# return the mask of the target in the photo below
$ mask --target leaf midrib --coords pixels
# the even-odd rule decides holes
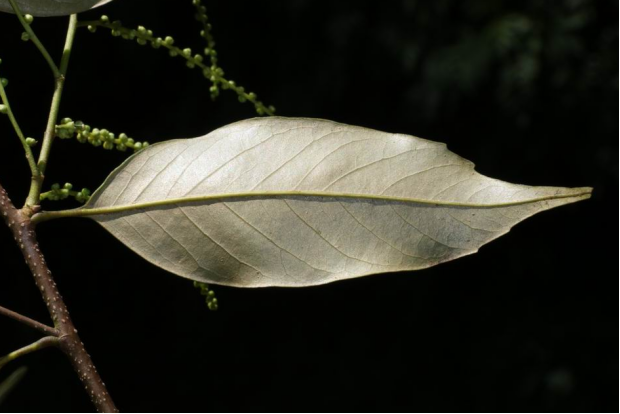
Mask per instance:
[[[452,202],[448,201],[407,198],[381,195],[345,193],[296,191],[280,191],[235,193],[207,195],[169,199],[140,203],[107,207],[91,208],[86,205],[77,209],[43,212],[39,213],[32,217],[33,224],[57,218],[68,217],[81,217],[119,213],[128,211],[203,201],[222,201],[247,198],[309,197],[330,198],[344,198],[366,200],[387,201],[425,205],[440,207],[473,208],[485,209],[498,208],[522,205],[545,201],[569,198],[589,197],[592,190],[588,188],[576,193],[546,196],[510,202],[489,204]]]

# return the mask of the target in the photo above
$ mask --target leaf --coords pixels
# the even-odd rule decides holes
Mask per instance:
[[[105,4],[113,0],[16,0],[17,5],[22,13],[40,17],[61,16],[84,12]],[[0,12],[4,12],[13,13],[13,8],[8,0],[0,0]]]
[[[69,211],[75,216],[91,216],[127,246],[154,264],[178,275],[202,282],[245,287],[274,286],[310,286],[377,273],[421,269],[477,252],[480,246],[508,232],[512,226],[535,213],[591,197],[591,188],[531,187],[507,183],[477,174],[472,163],[452,153],[442,144],[406,135],[388,133],[316,119],[270,117],[246,120],[226,126],[200,138],[168,141],[151,146],[131,157],[112,173],[83,208]]]
[[[0,405],[2,405],[9,395],[24,377],[27,371],[27,368],[22,366],[16,370],[0,383]]]

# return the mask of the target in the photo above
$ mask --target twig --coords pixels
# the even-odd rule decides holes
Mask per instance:
[[[67,355],[93,403],[100,412],[118,412],[90,357],[85,348],[70,317],[66,306],[58,290],[51,273],[39,248],[34,228],[27,213],[30,213],[29,209],[21,210],[16,209],[2,186],[0,184],[0,213],[11,230],[19,246],[44,300],[56,328],[60,332],[59,341],[59,348]]]
[[[22,323],[43,333],[47,335],[54,336],[60,336],[60,332],[56,329],[23,315],[0,306],[0,315],[2,315]]]
[[[20,357],[37,351],[51,346],[59,346],[60,341],[57,337],[53,336],[49,336],[42,338],[32,344],[12,352],[5,356],[0,358],[0,369],[5,365],[10,362]]]

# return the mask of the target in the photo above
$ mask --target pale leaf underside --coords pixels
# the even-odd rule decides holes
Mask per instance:
[[[16,4],[22,13],[40,17],[59,16],[64,16],[83,12],[110,2],[112,0],[16,0]],[[13,13],[13,8],[8,0],[0,0],[0,12],[6,12]]]
[[[91,216],[126,245],[151,262],[178,275],[203,282],[245,287],[274,286],[309,286],[376,273],[421,269],[476,252],[479,247],[505,233],[515,224],[538,212],[590,197],[591,188],[531,187],[507,183],[477,174],[472,163],[452,153],[442,144],[406,135],[388,133],[316,119],[270,117],[247,120],[226,126],[200,138],[169,141],[154,145],[134,155],[114,171],[86,205],[75,215]]]

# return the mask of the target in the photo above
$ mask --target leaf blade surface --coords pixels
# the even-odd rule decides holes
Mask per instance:
[[[151,262],[178,275],[203,282],[247,287],[270,286],[309,286],[376,273],[421,269],[476,252],[479,247],[507,232],[514,225],[537,212],[590,197],[591,188],[531,187],[507,183],[477,174],[472,163],[447,150],[445,145],[406,135],[392,134],[316,119],[270,117],[247,120],[229,125],[200,138],[169,141],[154,145],[133,156],[112,173],[81,211],[83,215],[90,215],[126,245]]]
[[[37,17],[64,16],[72,14],[84,12],[105,4],[113,0],[15,0],[20,11],[25,14],[30,14]],[[13,8],[8,0],[0,0],[0,12],[13,13]]]

